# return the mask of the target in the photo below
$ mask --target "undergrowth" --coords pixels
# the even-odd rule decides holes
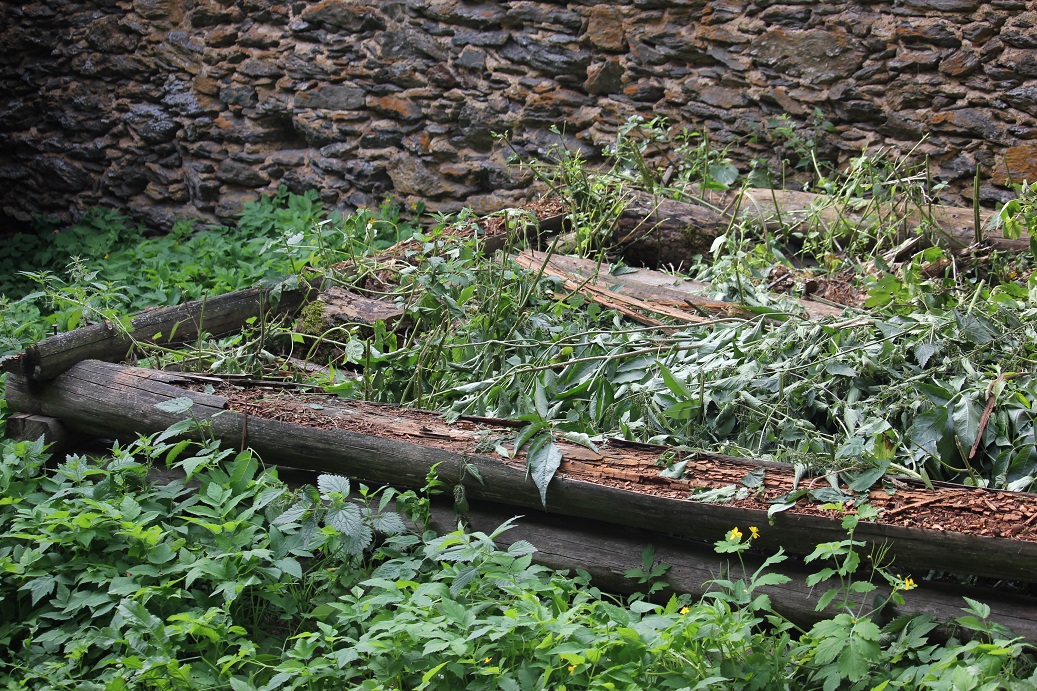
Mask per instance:
[[[510,520],[489,534],[459,530],[440,536],[420,530],[428,515],[428,494],[352,486],[345,478],[321,474],[315,485],[290,489],[249,451],[237,452],[208,443],[180,441],[183,425],[115,448],[102,459],[72,454],[56,465],[47,465],[42,443],[3,442],[0,480],[0,687],[12,689],[458,689],[710,689],[1023,689],[1037,682],[1026,646],[986,618],[985,606],[971,601],[957,623],[973,640],[940,644],[928,640],[936,623],[924,616],[881,624],[859,601],[871,588],[855,579],[858,543],[852,539],[821,546],[811,557],[827,564],[813,579],[838,583],[820,603],[836,602],[838,612],[803,631],[775,613],[761,587],[789,580],[772,570],[785,558],[779,553],[743,580],[718,579],[703,599],[674,596],[658,604],[639,595],[623,601],[590,586],[586,574],[564,575],[533,564],[534,546],[519,540],[500,550],[493,542],[512,525]],[[716,551],[740,556],[760,530],[752,526],[748,535],[733,527]],[[166,465],[183,471],[181,479],[159,482],[149,479],[149,469]],[[891,578],[894,598],[910,597],[913,581]]]

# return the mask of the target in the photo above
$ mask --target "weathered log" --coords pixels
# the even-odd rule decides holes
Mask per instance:
[[[633,191],[629,200],[618,217],[612,236],[628,263],[643,266],[672,266],[691,265],[697,256],[707,256],[715,238],[724,233],[732,221],[722,210],[703,204],[685,202]]]
[[[431,467],[437,463],[440,476],[453,483],[466,476],[465,464],[476,466],[485,484],[465,481],[469,497],[539,511],[542,498],[521,462],[483,455],[478,450],[488,436],[511,434],[507,427],[490,428],[472,423],[448,425],[438,415],[326,398],[293,404],[281,398],[263,410],[268,417],[254,417],[248,404],[221,396],[187,390],[192,377],[86,360],[49,383],[33,383],[14,373],[7,382],[7,397],[11,410],[59,417],[69,429],[89,435],[128,438],[159,431],[185,416],[160,410],[156,404],[187,396],[194,402],[189,415],[207,424],[209,432],[228,445],[254,448],[266,462],[352,476],[370,484],[421,488]],[[572,470],[555,475],[547,494],[546,512],[586,518],[711,541],[721,539],[733,526],[768,526],[766,510],[689,501],[686,488],[668,496],[624,489],[640,477],[635,468],[652,466],[666,448],[643,445],[602,447],[601,453],[558,441]],[[1037,580],[1037,542],[1016,538],[996,538],[877,522],[861,524],[854,536],[885,552],[903,572],[937,570],[1024,581]],[[799,507],[777,514],[758,545],[764,549],[784,548],[803,555],[817,544],[846,538],[837,515],[820,515]],[[1033,516],[1035,496],[1001,493],[1020,512]],[[612,465],[620,482],[605,483],[605,470]],[[881,502],[884,492],[875,491],[872,500]],[[666,483],[655,472],[650,481]],[[592,482],[574,477],[601,478]],[[1031,528],[1023,523],[1019,535]]]
[[[646,544],[654,548],[656,562],[671,566],[662,578],[669,585],[666,592],[686,593],[698,598],[713,589],[710,583],[717,578],[748,579],[762,564],[763,560],[758,554],[744,553],[742,563],[715,552],[711,545],[665,536],[653,532],[606,524],[598,521],[529,513],[495,539],[501,549],[519,540],[525,540],[538,548],[533,561],[558,570],[586,570],[596,586],[608,592],[619,593],[644,592],[646,586],[625,575],[628,571],[643,569],[642,554]],[[985,588],[968,587],[924,581],[917,589],[904,593],[904,605],[889,604],[876,616],[882,623],[900,616],[928,615],[945,624],[933,634],[938,637],[967,634],[945,623],[963,615],[964,596],[980,601],[991,608],[991,619],[1005,626],[1031,643],[1037,643],[1037,598],[1008,594]],[[808,587],[806,578],[815,571],[797,560],[790,559],[771,569],[791,578],[786,584],[759,587],[753,594],[768,594],[775,610],[804,629],[837,612],[831,607],[825,612],[816,611],[818,599],[828,589],[823,585]],[[482,503],[471,506],[466,516],[471,528],[489,533],[515,513],[506,507]],[[455,529],[453,510],[441,508],[433,512],[433,527],[440,533]],[[884,580],[873,581],[876,589],[866,595],[868,604],[887,600],[891,589]]]
[[[137,344],[153,344],[173,346],[195,340],[202,333],[221,335],[239,330],[252,318],[267,318],[290,313],[299,308],[317,288],[302,281],[298,288],[279,290],[279,299],[271,305],[269,288],[256,287],[169,307],[145,310],[131,317],[130,328],[126,330],[108,322],[97,323],[53,336],[28,347],[24,352],[3,362],[5,371],[19,374],[35,381],[45,381],[55,377],[82,360],[91,359],[115,362],[126,359]]]
[[[930,206],[881,204],[855,198],[841,198],[791,190],[749,189],[718,192],[689,188],[684,200],[679,201],[638,192],[630,192],[630,201],[619,217],[613,235],[628,262],[649,266],[690,264],[696,255],[708,254],[712,242],[736,221],[746,221],[773,231],[783,226],[803,231],[813,228],[824,231],[881,223],[891,227],[901,240],[918,234],[923,227],[926,243],[958,248],[974,243],[976,233],[974,210],[934,204]],[[1021,252],[1029,247],[1027,238],[1013,240],[1005,238],[999,230],[981,230],[981,235],[997,249]],[[994,212],[983,210],[980,214],[981,229],[985,229]]]

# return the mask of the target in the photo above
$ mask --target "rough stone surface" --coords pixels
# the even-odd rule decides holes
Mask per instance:
[[[1032,142],[1011,147],[1005,152],[1004,163],[1015,182],[1021,182],[1025,180],[1031,182],[1037,181],[1037,143]]]
[[[843,162],[868,147],[929,157],[933,179],[949,183],[947,202],[961,202],[971,192],[976,163],[981,165],[984,202],[1004,198],[1007,177],[1037,181],[1037,11],[1029,2],[962,0],[665,0],[552,2],[547,0],[390,0],[319,0],[291,3],[244,0],[113,0],[90,4],[33,1],[0,4],[0,227],[44,215],[69,220],[94,204],[117,205],[143,223],[167,229],[178,215],[212,223],[235,215],[243,202],[284,184],[294,191],[317,188],[323,201],[340,208],[379,203],[388,192],[444,211],[471,204],[485,211],[535,193],[528,175],[504,162],[510,151],[496,136],[503,133],[520,156],[538,156],[561,144],[596,162],[629,116],[663,117],[673,129],[704,130],[738,162],[759,159],[780,173],[781,159],[798,160],[793,142],[814,138],[821,152]]]

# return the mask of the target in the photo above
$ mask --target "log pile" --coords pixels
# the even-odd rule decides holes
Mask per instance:
[[[275,301],[266,287],[137,314],[126,329],[104,322],[53,337],[6,361],[8,406],[18,414],[7,428],[12,434],[129,438],[160,431],[184,417],[156,406],[177,398],[191,399],[190,416],[204,422],[225,445],[253,448],[267,463],[349,476],[367,484],[420,488],[434,464],[447,482],[464,481],[474,527],[489,530],[518,511],[528,516],[502,540],[527,539],[538,547],[540,561],[554,567],[587,569],[602,587],[623,591],[635,587],[623,573],[640,565],[642,546],[655,544],[657,557],[673,566],[667,577],[673,589],[698,594],[724,570],[740,568],[714,554],[709,545],[735,527],[759,526],[758,552],[771,553],[779,547],[802,556],[820,542],[844,539],[839,516],[805,503],[769,518],[768,500],[787,492],[800,480],[784,465],[612,440],[593,449],[557,440],[564,459],[548,490],[546,504],[526,472],[522,453],[508,459],[484,452],[486,441],[514,439],[515,422],[467,417],[449,425],[438,414],[351,401],[264,381],[164,372],[113,363],[132,359],[138,344],[171,346],[207,335],[234,332],[253,318],[289,316],[320,294],[323,317],[333,323],[406,325],[402,308],[334,286],[322,286],[320,279],[279,290]],[[950,486],[927,488],[903,480],[894,494],[874,490],[868,500],[882,512],[879,521],[861,525],[855,537],[866,542],[866,550],[884,551],[903,574],[937,571],[1037,583],[1037,496]],[[736,305],[701,297],[707,286],[646,269],[621,274],[608,265],[529,250],[514,257],[519,264],[559,278],[563,287],[646,324],[707,324],[718,319],[754,317]],[[724,231],[736,214],[754,213],[764,225],[810,200],[767,191],[770,201],[743,192],[736,210],[727,196],[697,203],[645,200],[628,206],[614,236],[629,247],[663,240],[694,249]],[[795,578],[791,584],[770,589],[777,610],[806,625],[820,617],[814,610],[817,594],[805,585],[806,569],[785,563],[782,570]],[[967,593],[992,605],[995,618],[1037,643],[1037,601],[986,591]],[[960,615],[960,594],[935,585],[911,594],[907,604],[888,615],[928,613],[944,621]],[[720,505],[694,501],[691,490],[735,483],[748,472],[763,469],[767,476],[762,488],[747,499]],[[693,477],[674,480],[660,476],[659,461],[680,453]],[[804,298],[799,305],[809,320],[840,315],[840,308]],[[953,237],[964,243],[967,223],[961,213],[938,211]],[[504,247],[500,233],[487,237],[486,250]],[[548,224],[554,232],[563,226],[554,204]],[[440,527],[452,528],[449,513],[440,513]],[[481,483],[465,472],[467,466],[477,467]]]

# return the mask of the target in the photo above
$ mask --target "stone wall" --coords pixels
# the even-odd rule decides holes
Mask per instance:
[[[1004,196],[1006,176],[1037,178],[1037,3],[1011,0],[814,1],[810,0],[591,0],[568,2],[431,0],[284,2],[257,0],[100,0],[90,3],[39,1],[0,4],[0,210],[8,228],[43,214],[67,220],[93,205],[117,206],[155,227],[168,227],[175,217],[228,218],[257,193],[285,185],[294,191],[317,189],[325,203],[343,208],[380,203],[388,192],[450,210],[466,203],[483,212],[529,194],[529,176],[507,164],[507,151],[494,134],[507,133],[520,154],[535,156],[561,141],[594,159],[630,115],[665,116],[677,127],[704,128],[723,143],[760,131],[766,119],[786,113],[807,129],[816,109],[839,131],[823,134],[822,151],[843,160],[870,145],[908,151],[928,135],[916,152],[929,156],[935,178],[969,190],[977,162],[984,172],[983,199],[989,203]],[[766,132],[734,155],[740,161],[775,153]]]

